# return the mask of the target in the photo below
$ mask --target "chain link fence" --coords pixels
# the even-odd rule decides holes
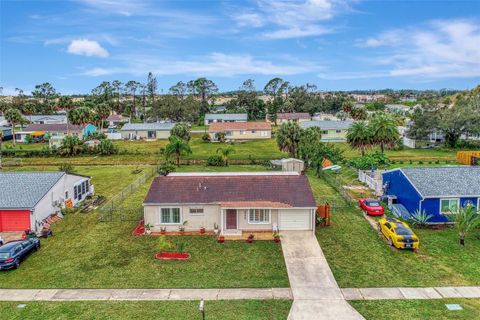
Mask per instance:
[[[154,166],[147,169],[142,175],[105,203],[99,210],[99,218],[101,222],[126,221],[138,221],[143,214],[143,207],[139,206],[137,207],[133,207],[125,205],[124,201],[140,187],[150,179],[157,174],[158,170],[157,166]]]

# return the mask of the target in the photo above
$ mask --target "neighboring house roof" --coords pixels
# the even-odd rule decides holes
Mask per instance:
[[[247,121],[248,118],[246,113],[239,114],[219,113],[217,114],[205,114],[205,120],[224,120],[235,121],[233,120],[240,121]]]
[[[307,119],[311,119],[311,117],[309,113],[277,113],[277,119],[280,120],[290,120]]]
[[[344,130],[348,129],[352,126],[353,122],[354,121],[306,121],[299,124],[303,128],[315,127],[319,127],[323,130]]]
[[[271,130],[271,124],[266,122],[218,122],[210,124],[209,128],[209,132],[234,131],[243,130]]]
[[[402,168],[400,169],[407,178],[414,186],[423,197],[444,197],[469,196],[480,197],[480,167],[470,166],[447,166],[445,167],[420,167]]]
[[[62,172],[0,172],[0,185],[4,187],[0,189],[0,209],[19,208],[33,208],[44,196],[59,180],[66,173]]]
[[[114,115],[110,115],[106,120],[107,121],[116,121],[121,122],[119,121],[124,121],[128,120],[128,117],[124,117],[123,115],[113,114]]]
[[[25,132],[43,131],[48,132],[66,132],[68,131],[73,132],[80,132],[85,128],[79,125],[68,124],[70,125],[58,123],[60,124],[31,124],[26,127],[24,131]]]
[[[32,122],[43,121],[49,121],[66,122],[66,115],[22,115],[22,117],[28,121]]]
[[[0,131],[12,131],[10,130],[13,128],[9,127],[0,126]]]
[[[166,123],[128,123],[124,125],[121,129],[121,131],[146,131],[150,130],[153,131],[170,130],[174,127],[175,123],[170,123],[164,122]]]
[[[314,208],[316,204],[307,176],[295,174],[254,173],[250,175],[246,173],[239,174],[233,173],[223,173],[218,175],[195,173],[190,176],[186,174],[180,175],[162,176],[155,178],[145,199],[143,204],[218,204],[224,207],[277,208]]]

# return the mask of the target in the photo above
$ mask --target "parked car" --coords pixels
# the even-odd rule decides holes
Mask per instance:
[[[21,261],[25,259],[31,252],[37,251],[40,247],[40,240],[37,238],[30,238],[32,239],[10,241],[6,243],[0,247],[0,270],[7,269],[15,269],[19,267]]]
[[[383,217],[378,222],[378,228],[381,233],[387,238],[389,245],[393,246],[399,249],[419,249],[419,239],[417,235],[411,230],[407,223],[399,220],[388,217]]]
[[[369,215],[375,216],[379,216],[384,214],[384,209],[381,205],[378,200],[372,199],[361,198],[360,200],[359,198],[359,204],[362,209],[363,210]]]

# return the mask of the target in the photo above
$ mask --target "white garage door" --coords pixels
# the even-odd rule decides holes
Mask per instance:
[[[306,209],[307,210],[279,210],[279,230],[311,230],[311,217],[310,210]]]

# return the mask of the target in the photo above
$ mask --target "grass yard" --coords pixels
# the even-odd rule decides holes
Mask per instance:
[[[22,309],[15,307],[22,302],[0,302],[0,314],[8,315],[8,319],[14,320],[33,319],[106,319],[117,319],[121,320],[144,319],[180,320],[187,319],[200,319],[200,314],[198,309],[199,301],[193,301],[85,301],[83,302],[26,302],[26,307]],[[228,301],[205,301],[206,319],[239,320],[281,320],[286,319],[292,302],[288,300],[232,300]]]
[[[97,213],[67,215],[64,219],[53,226],[54,236],[42,241],[42,249],[28,258],[18,270],[0,273],[0,287],[7,288],[183,288],[288,287],[289,283],[280,245],[273,242],[257,241],[253,245],[242,242],[228,242],[223,245],[216,243],[214,236],[200,236],[166,237],[173,244],[178,241],[184,241],[188,244],[186,249],[193,257],[187,261],[157,261],[152,257],[159,249],[159,237],[134,236],[130,235],[137,222],[99,222]],[[110,197],[125,187],[136,176],[131,173],[133,167],[78,167],[79,173],[91,175],[97,193]],[[143,186],[130,196],[125,202],[126,206],[140,206],[150,183],[146,182]],[[221,170],[261,170],[262,166],[232,166]],[[199,171],[206,168],[198,166],[183,167],[191,171]]]
[[[472,233],[466,240],[466,247],[461,247],[458,243],[456,234],[453,229],[440,230],[414,229],[420,238],[420,249],[417,253],[409,251],[400,251],[389,247],[381,236],[366,221],[359,209],[352,207],[345,206],[332,209],[331,216],[331,226],[317,230],[317,238],[337,280],[341,287],[381,287],[404,286],[437,286],[460,285],[480,285],[480,241],[479,234]],[[338,193],[333,189],[322,179],[310,176],[311,183],[318,201],[322,203],[324,198],[333,197],[338,197]],[[319,191],[327,194],[318,193]]]
[[[446,320],[463,319],[461,320],[480,319],[480,299],[440,299],[438,300],[388,300],[366,301],[350,301],[349,303],[368,320],[398,319],[421,320],[427,319]],[[445,304],[460,304],[464,310],[454,311],[447,310]]]

